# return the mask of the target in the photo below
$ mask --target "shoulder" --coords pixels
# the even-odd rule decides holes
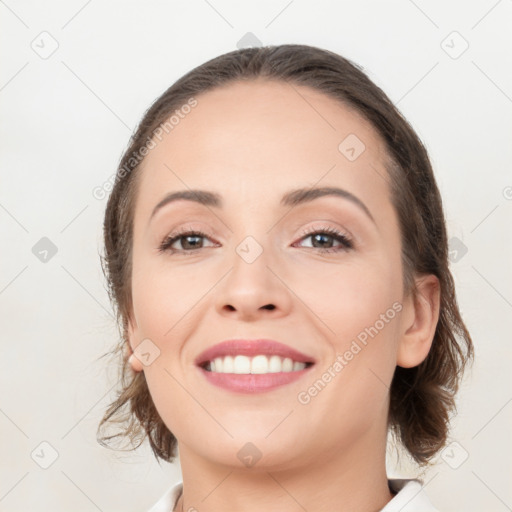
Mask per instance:
[[[431,503],[423,488],[422,481],[415,479],[388,479],[390,488],[398,494],[379,512],[439,512]]]
[[[177,501],[182,491],[183,483],[180,481],[170,488],[166,492],[147,512],[172,512],[174,509]]]

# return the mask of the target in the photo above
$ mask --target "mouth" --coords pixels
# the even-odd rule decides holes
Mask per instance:
[[[295,361],[288,357],[283,358],[277,355],[270,355],[260,354],[253,357],[238,354],[234,356],[229,355],[222,357],[217,357],[213,360],[205,362],[200,366],[206,371],[214,373],[226,373],[243,375],[252,374],[284,373],[300,371],[311,366],[313,362],[307,362]]]
[[[316,363],[313,358],[293,348],[273,340],[263,340],[230,340],[214,345],[197,357],[195,363],[210,383],[222,388],[237,392],[252,393],[267,391],[292,382],[303,376]]]

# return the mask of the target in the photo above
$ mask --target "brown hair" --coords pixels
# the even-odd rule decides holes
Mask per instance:
[[[414,293],[414,276],[433,273],[439,279],[441,292],[440,315],[430,352],[421,364],[413,368],[396,368],[390,389],[389,429],[419,464],[425,464],[446,444],[450,415],[456,409],[454,400],[465,365],[473,356],[472,341],[460,314],[456,298],[453,279],[449,268],[447,238],[442,202],[426,149],[412,128],[382,90],[371,81],[358,65],[330,51],[304,45],[289,44],[236,50],[217,57],[197,67],[182,77],[163,93],[146,112],[121,159],[106,209],[104,223],[105,256],[101,257],[102,267],[107,279],[109,296],[116,312],[122,338],[112,353],[122,358],[121,387],[118,396],[108,408],[98,427],[98,441],[106,446],[114,439],[129,439],[136,448],[147,436],[155,456],[171,462],[176,456],[177,440],[162,421],[151,398],[143,372],[133,373],[126,359],[129,353],[127,333],[128,319],[132,314],[131,281],[131,262],[134,208],[142,149],[154,137],[154,133],[175,111],[200,94],[235,81],[261,78],[310,87],[354,109],[370,123],[387,145],[387,166],[392,202],[398,215],[401,233],[404,286],[406,293]],[[121,428],[116,433],[100,434],[111,423]]]

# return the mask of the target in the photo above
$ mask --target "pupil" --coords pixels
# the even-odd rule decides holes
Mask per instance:
[[[314,239],[319,239],[323,238],[325,242],[326,237],[327,238],[331,238],[330,235],[328,235],[318,234],[314,236]]]
[[[196,241],[202,237],[196,236],[194,236],[190,235],[185,237],[185,246],[189,245],[190,246],[193,248],[194,248],[199,244],[195,244],[194,246],[194,243],[190,244],[188,242],[189,239],[195,239]]]

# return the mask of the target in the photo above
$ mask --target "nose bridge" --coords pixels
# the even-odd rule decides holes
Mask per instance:
[[[237,219],[233,226],[233,233],[235,241],[234,249],[237,257],[233,262],[236,266],[252,265],[258,261],[257,267],[261,270],[260,266],[265,267],[264,263],[269,264],[275,249],[272,245],[272,237],[273,231],[269,232],[268,220],[258,214],[261,209],[261,204],[251,204],[247,201],[241,201],[239,209],[239,214]]]
[[[268,267],[271,265],[271,254],[272,250],[269,239],[265,239],[260,235],[246,235],[235,247],[235,253],[232,260],[232,268],[230,279],[231,284],[235,287],[233,291],[238,294],[243,293],[251,294],[259,297],[263,297],[263,289],[269,290],[272,286],[269,282],[270,272]]]
[[[275,247],[272,247],[272,237],[267,236],[264,225],[260,224],[257,230],[253,229],[251,233],[240,231],[244,237],[234,248],[234,253],[231,262],[231,270],[226,278],[217,302],[218,309],[223,312],[227,311],[236,312],[243,317],[250,317],[269,310],[273,311],[277,310],[282,313],[288,309],[290,305],[286,287],[276,277],[271,269],[277,264],[274,255]]]

